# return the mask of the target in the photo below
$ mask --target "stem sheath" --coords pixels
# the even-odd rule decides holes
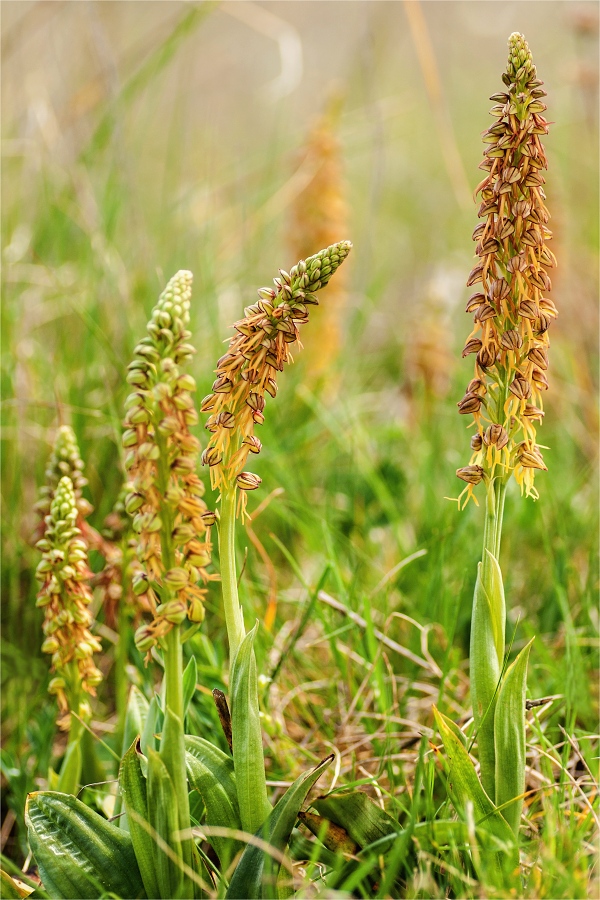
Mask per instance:
[[[230,660],[234,660],[238,649],[245,636],[242,610],[239,601],[235,557],[235,525],[236,487],[224,488],[222,495],[219,531],[219,546],[221,565],[222,592],[227,631],[230,649]]]

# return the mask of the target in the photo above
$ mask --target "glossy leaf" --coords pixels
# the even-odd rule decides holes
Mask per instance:
[[[496,706],[494,721],[494,729],[496,764],[496,806],[503,806],[502,814],[511,827],[514,833],[518,834],[523,803],[522,795],[525,789],[525,711],[527,666],[533,638],[521,651],[504,675]]]
[[[225,753],[202,738],[187,735],[185,739],[187,769],[190,787],[201,794],[206,810],[206,824],[240,830],[242,826],[239,811],[233,760]],[[222,865],[226,867],[236,854],[244,850],[245,845],[238,840],[219,837],[209,837],[210,842],[214,847]]]
[[[110,891],[122,898],[140,898],[146,896],[130,836],[112,824],[71,795],[52,792],[37,792],[29,795],[26,808],[26,819],[29,841],[45,888],[53,898],[97,898]]]
[[[272,809],[267,797],[261,727],[259,713],[256,667],[253,644],[257,629],[257,624],[241,643],[232,666],[230,692],[231,690],[233,751],[239,809],[243,830],[252,834],[256,834]]]
[[[148,897],[153,898],[160,896],[156,868],[156,843],[151,836],[147,804],[147,783],[142,771],[142,756],[139,738],[136,738],[124,756],[121,765],[119,775],[119,787],[128,820],[129,829],[142,880]]]
[[[279,861],[261,847],[253,844],[248,844],[231,880],[226,896],[232,900],[256,900],[262,898],[278,897],[283,892],[277,883],[281,866]],[[329,756],[313,769],[299,777],[278,802],[256,836],[260,838],[281,854],[285,851],[301,807],[308,793],[314,784],[334,758]]]

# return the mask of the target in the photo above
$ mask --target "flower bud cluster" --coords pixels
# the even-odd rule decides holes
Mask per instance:
[[[92,597],[88,582],[92,575],[87,562],[87,546],[76,523],[78,516],[75,490],[69,475],[64,475],[58,483],[45,522],[45,535],[36,545],[42,552],[42,559],[36,570],[36,578],[42,583],[36,605],[44,609],[45,617],[43,628],[45,639],[41,650],[52,655],[52,669],[58,674],[50,681],[49,691],[56,695],[61,713],[66,714],[59,724],[68,727],[70,709],[84,716],[90,714],[87,702],[78,700],[81,690],[95,696],[95,689],[102,679],[102,674],[93,661],[93,654],[102,650],[98,639],[91,634],[92,617],[88,607]]]
[[[130,481],[124,509],[132,516],[142,570],[135,575],[133,585],[136,594],[147,594],[153,613],[153,621],[137,629],[136,642],[141,652],[147,652],[174,626],[188,620],[198,624],[204,617],[205,585],[211,578],[207,570],[211,559],[210,526],[214,521],[214,514],[209,512],[203,499],[204,487],[196,472],[200,445],[189,429],[199,422],[192,395],[196,388],[195,381],[184,369],[196,350],[190,343],[189,318],[192,276],[189,271],[179,271],[169,282],[159,299],[147,327],[148,335],[137,345],[127,378],[133,389],[126,402],[123,442]]]
[[[231,338],[227,352],[218,361],[212,392],[202,401],[201,411],[211,414],[205,426],[212,435],[202,457],[202,463],[210,466],[211,484],[222,492],[237,487],[241,490],[237,514],[244,515],[247,491],[256,489],[262,480],[256,475],[244,470],[248,454],[258,454],[262,446],[253,429],[264,421],[265,395],[275,398],[277,391],[277,375],[291,359],[290,349],[299,339],[299,326],[309,321],[308,306],[317,304],[315,292],[324,287],[349,253],[352,245],[348,240],[332,245],[293,267],[289,273],[280,269],[280,276],[274,279],[274,288],[262,288],[258,290],[259,301],[246,309],[244,318],[234,324],[236,334]]]
[[[467,482],[464,504],[471,498],[474,485],[483,480],[514,475],[523,492],[535,499],[538,495],[534,485],[535,469],[546,469],[536,438],[535,424],[544,417],[542,396],[547,387],[549,327],[558,312],[548,295],[552,285],[547,271],[557,263],[547,244],[551,238],[543,186],[547,162],[540,136],[548,133],[542,84],[538,79],[527,43],[519,33],[509,38],[509,62],[503,80],[507,91],[491,96],[495,104],[490,111],[496,122],[482,136],[487,147],[480,167],[488,173],[476,189],[482,200],[478,215],[484,220],[473,232],[479,262],[470,273],[467,286],[478,286],[468,302],[466,311],[473,314],[474,327],[464,347],[463,357],[475,353],[474,376],[458,406],[460,415],[472,415],[478,431],[472,441],[473,454],[469,465],[457,470],[458,477]]]

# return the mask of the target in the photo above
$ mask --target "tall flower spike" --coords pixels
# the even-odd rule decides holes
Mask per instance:
[[[144,569],[134,580],[134,591],[146,593],[153,610],[154,620],[136,631],[136,642],[142,652],[148,651],[176,625],[187,619],[198,624],[204,619],[205,584],[212,578],[207,571],[211,558],[210,527],[214,520],[203,499],[204,487],[196,472],[200,443],[188,430],[199,421],[191,394],[196,390],[195,379],[183,369],[196,351],[188,341],[192,333],[188,330],[192,277],[191,271],[180,271],[170,280],[158,301],[147,327],[148,335],[137,346],[126,378],[135,390],[127,399],[123,444],[127,451],[126,464],[131,481],[125,503],[126,510],[133,518],[133,527],[138,537],[139,556]]]
[[[318,304],[314,292],[325,286],[349,253],[352,245],[348,240],[334,244],[294,266],[289,274],[280,269],[280,277],[274,279],[275,288],[262,288],[258,290],[259,302],[245,309],[245,317],[234,325],[236,333],[231,339],[227,351],[218,362],[212,392],[202,401],[201,411],[211,414],[205,426],[212,434],[201,461],[210,466],[211,485],[221,491],[240,488],[238,514],[243,517],[246,504],[246,492],[259,486],[261,479],[252,473],[243,471],[248,455],[260,453],[261,443],[253,429],[264,421],[265,395],[275,398],[277,390],[277,375],[291,359],[290,349],[299,339],[299,326],[308,321],[308,306]]]
[[[42,582],[36,605],[45,609],[43,652],[52,654],[52,668],[58,674],[50,681],[49,691],[56,694],[62,718],[58,721],[62,728],[68,727],[70,720],[69,710],[83,717],[89,717],[89,705],[81,697],[82,691],[94,696],[96,687],[102,679],[102,674],[93,662],[93,654],[102,650],[98,639],[91,634],[92,617],[88,607],[92,597],[88,582],[92,574],[88,567],[86,544],[76,523],[78,515],[76,493],[71,479],[66,474],[60,480],[54,493],[49,512],[45,519],[46,534],[37,544],[43,555],[36,571],[36,578]]]
[[[536,469],[547,469],[536,440],[535,424],[543,419],[542,393],[549,387],[545,372],[548,366],[549,328],[558,311],[548,295],[552,285],[547,270],[556,265],[555,257],[547,245],[552,236],[547,224],[549,217],[545,202],[543,170],[548,166],[540,136],[548,133],[548,124],[542,114],[546,108],[541,99],[546,95],[538,78],[528,46],[522,35],[516,33],[510,36],[508,66],[503,78],[507,91],[491,96],[495,104],[490,111],[496,122],[482,135],[487,148],[480,166],[487,174],[476,190],[482,201],[477,215],[484,220],[473,232],[479,262],[470,273],[467,286],[477,286],[467,305],[467,312],[473,313],[474,327],[465,344],[463,355],[476,354],[474,376],[458,405],[460,414],[472,415],[477,431],[469,466],[458,469],[457,476],[468,483],[458,500],[464,506],[473,495],[473,468],[482,469],[480,481],[513,475],[527,496],[538,497],[533,481]]]

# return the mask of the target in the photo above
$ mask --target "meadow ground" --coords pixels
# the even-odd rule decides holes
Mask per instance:
[[[3,554],[2,562],[3,852],[20,866],[27,854],[22,818],[25,794],[43,782],[62,745],[48,691],[48,659],[40,652],[42,611],[35,606],[35,505],[57,424],[72,424],[85,462],[92,524],[101,531],[123,484],[121,432],[127,365],[160,290],[178,268],[193,270],[193,370],[201,397],[208,392],[229,326],[281,268],[320,248],[320,226],[355,245],[341,288],[323,291],[322,308],[303,332],[304,350],[283,376],[276,401],[268,403],[255,470],[264,482],[250,498],[251,528],[238,539],[245,620],[260,622],[259,654],[269,778],[275,792],[295,778],[303,765],[334,751],[337,762],[323,787],[361,784],[398,818],[433,819],[446,803],[434,756],[433,703],[462,725],[470,715],[468,656],[471,601],[481,546],[482,508],[458,512],[456,468],[469,462],[469,433],[455,408],[473,369],[460,353],[471,324],[464,313],[477,207],[473,201],[491,94],[501,89],[508,35],[523,32],[548,93],[547,198],[557,264],[552,295],[561,315],[553,326],[545,421],[539,435],[549,472],[538,473],[539,501],[522,499],[514,482],[508,495],[501,557],[513,653],[533,636],[527,697],[549,699],[529,712],[524,859],[527,897],[569,898],[595,896],[597,829],[597,536],[598,6],[583,2],[424,2],[416,12],[400,2],[175,3],[3,3],[2,8],[2,105],[3,353],[2,366]],[[224,686],[224,625],[217,585],[212,584],[205,625],[190,642],[200,673],[191,718],[198,733],[217,725],[210,690]],[[441,864],[433,846],[422,846],[403,875],[405,897],[493,896],[454,860]],[[105,680],[94,708],[94,729],[109,744],[115,723],[113,631],[98,608]],[[146,667],[129,640],[129,678],[149,693],[158,673]],[[325,156],[329,171],[319,208],[313,188]],[[382,871],[377,896],[388,896],[401,861],[389,883]],[[98,806],[110,805],[110,784],[98,790]],[[319,874],[304,866],[306,885]],[[397,645],[422,659],[416,665]]]

